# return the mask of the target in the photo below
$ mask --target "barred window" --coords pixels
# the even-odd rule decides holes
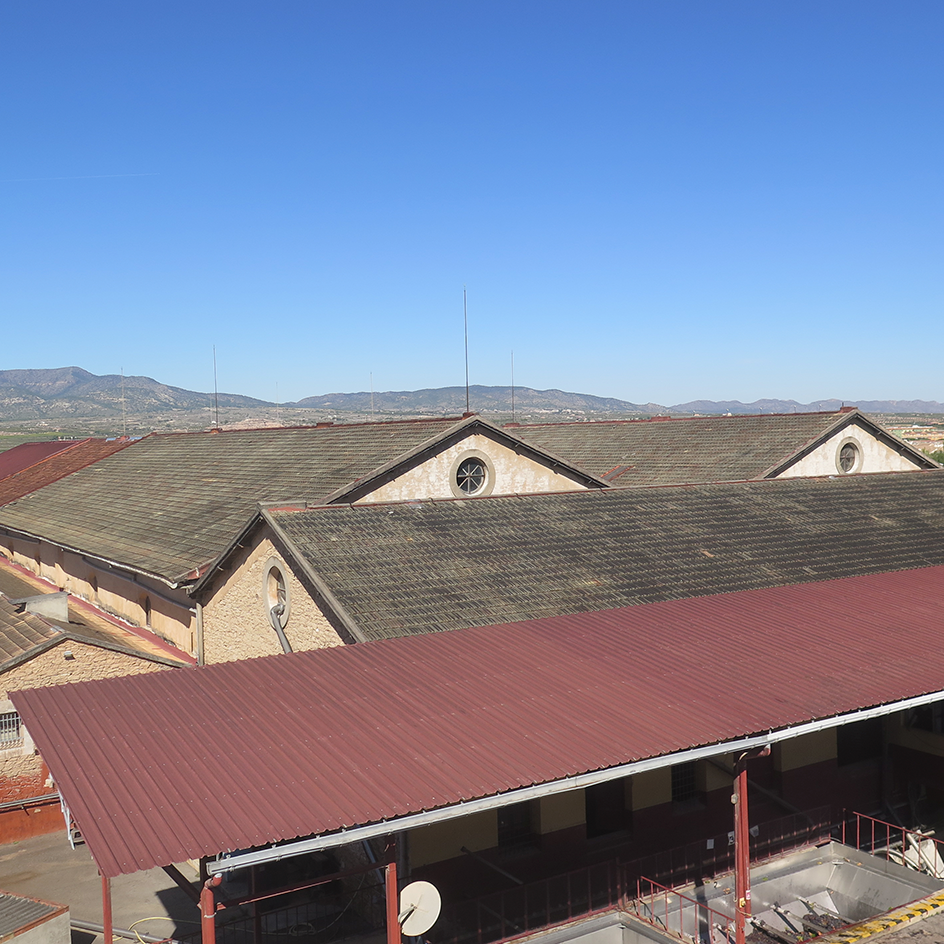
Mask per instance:
[[[0,750],[21,746],[23,742],[22,726],[19,714],[15,711],[0,713]]]
[[[696,794],[695,762],[688,762],[675,765],[671,768],[672,782],[672,802],[684,802],[694,799]]]

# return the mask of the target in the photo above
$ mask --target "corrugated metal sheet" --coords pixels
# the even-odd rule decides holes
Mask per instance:
[[[67,906],[56,904],[21,896],[0,892],[0,939],[4,939],[52,917],[62,913],[67,910]]]
[[[944,650],[941,646],[943,566],[918,570],[669,602],[221,664],[187,672],[155,674],[22,692],[12,696],[104,874],[111,876],[203,856],[369,823],[646,758],[944,690]]]

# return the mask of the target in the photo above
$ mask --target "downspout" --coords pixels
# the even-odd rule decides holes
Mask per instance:
[[[201,929],[201,936],[202,944],[215,944],[216,931],[215,920],[216,903],[215,903],[213,889],[222,883],[222,874],[216,874],[206,880],[200,895]]]
[[[269,614],[270,622],[278,637],[283,649],[283,653],[290,653],[293,651],[282,626],[279,619],[280,615],[284,612],[285,606],[282,602],[270,607]]]
[[[203,611],[203,605],[197,601],[195,608],[196,656],[198,665],[205,665],[204,640]]]

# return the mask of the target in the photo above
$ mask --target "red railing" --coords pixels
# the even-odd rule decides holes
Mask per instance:
[[[931,836],[860,813],[845,810],[841,827],[841,843],[872,854],[883,851],[887,858],[936,878],[944,878],[944,842]]]
[[[734,937],[734,920],[711,908],[705,903],[681,894],[666,886],[646,878],[640,878],[637,883],[636,897],[624,905],[628,912],[659,929],[702,944],[729,943]]]

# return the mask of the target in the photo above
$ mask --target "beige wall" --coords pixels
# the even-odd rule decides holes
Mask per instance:
[[[544,834],[581,825],[585,822],[586,814],[585,794],[583,790],[576,790],[570,792],[544,797],[538,801],[538,832]]]
[[[147,628],[182,651],[194,655],[195,629],[191,601],[183,590],[176,590],[143,577],[133,580],[86,561],[79,555],[44,542],[35,542],[3,535],[0,539],[0,551],[7,557],[36,575],[134,626]],[[145,598],[151,603],[150,627],[145,610]],[[172,602],[176,596],[180,602]]]
[[[416,867],[462,855],[463,846],[472,851],[479,851],[496,847],[498,843],[498,818],[495,809],[432,825],[411,831],[409,835],[410,865]]]
[[[477,433],[467,437],[459,443],[446,449],[361,499],[360,503],[455,497],[452,488],[452,467],[461,454],[471,450],[484,453],[491,462],[494,470],[494,485],[491,494],[519,494],[583,489],[583,485],[495,441],[483,434]]]
[[[269,558],[277,558],[287,578],[290,604],[289,619],[283,630],[294,651],[315,649],[341,645],[343,641],[327,620],[304,586],[284,561],[269,537],[263,533],[259,540],[227,561],[230,568],[224,580],[218,580],[204,606],[203,617],[204,658],[205,664],[276,654],[283,651],[277,635],[269,622],[267,602],[264,593],[263,577]]]
[[[167,667],[159,663],[70,640],[66,640],[55,647],[0,675],[0,714],[15,710],[8,693],[16,690],[152,672]],[[42,765],[28,733],[24,731],[24,744],[0,751],[0,781],[28,778],[35,775]],[[66,659],[65,652],[71,652],[74,658]]]
[[[837,728],[832,728],[803,736],[790,739],[779,743],[774,749],[774,761],[776,769],[783,772],[837,758]]]
[[[854,472],[916,471],[920,468],[907,456],[901,455],[874,437],[872,433],[858,423],[854,423],[835,434],[805,457],[784,471],[779,477],[796,477],[844,474],[839,471],[837,464],[839,449],[844,442],[851,438],[860,448],[861,463]]]

